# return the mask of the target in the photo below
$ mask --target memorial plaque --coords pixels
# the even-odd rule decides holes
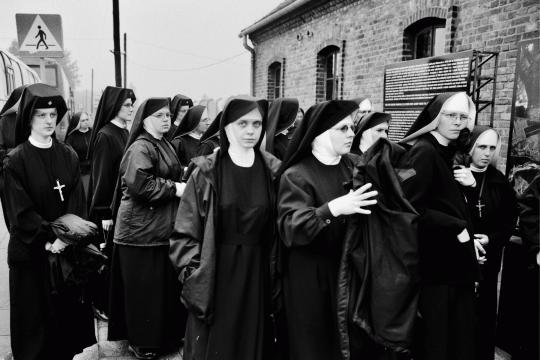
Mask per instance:
[[[420,112],[433,96],[444,92],[457,91],[464,91],[468,93],[470,82],[469,73],[472,51],[458,53],[441,56],[425,58],[385,66],[383,111],[393,116],[389,128],[389,138],[393,141],[398,141],[402,139]]]

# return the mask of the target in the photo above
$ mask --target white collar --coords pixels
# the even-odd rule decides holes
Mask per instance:
[[[123,123],[119,120],[115,118],[116,119],[111,120],[110,122],[118,127],[122,129],[127,129],[127,123]]]
[[[470,170],[474,172],[481,173],[486,172],[489,165],[483,168],[479,168],[475,166],[472,163],[470,166]]]
[[[446,147],[447,146],[449,145],[450,141],[451,140],[449,140],[436,131],[430,131],[431,135],[433,135],[439,144]]]
[[[324,132],[316,137],[311,144],[312,148],[312,153],[316,159],[325,165],[338,165],[341,159],[341,155],[337,154],[333,147],[331,142],[329,129]]]
[[[200,139],[202,136],[202,134],[199,134],[192,132],[191,131],[188,135],[193,138],[197,140],[201,140]]]
[[[35,146],[35,147],[43,149],[47,149],[52,147],[52,137],[50,137],[48,142],[47,143],[43,143],[35,139],[30,135],[28,139],[31,145]]]

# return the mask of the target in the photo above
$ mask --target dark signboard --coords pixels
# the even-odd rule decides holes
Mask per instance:
[[[530,182],[540,171],[540,38],[519,42],[516,64],[509,144],[508,149],[507,174],[512,182],[517,193],[521,195]]]
[[[398,141],[402,139],[409,128],[423,108],[432,97],[440,93],[451,91],[463,91],[468,92],[470,83],[469,75],[472,51],[419,59],[385,66],[383,110],[393,116],[389,129],[389,138],[393,141]]]

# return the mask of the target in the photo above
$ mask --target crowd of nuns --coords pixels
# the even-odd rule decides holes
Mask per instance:
[[[15,89],[1,112],[1,142],[3,163],[1,200],[10,233],[8,252],[12,351],[15,360],[68,359],[95,343],[94,316],[108,320],[108,340],[127,340],[131,352],[141,360],[181,351],[186,360],[336,360],[341,359],[494,360],[497,301],[497,281],[503,249],[513,231],[519,214],[524,243],[530,249],[532,266],[538,271],[538,177],[531,183],[522,204],[495,164],[501,143],[500,133],[489,127],[475,125],[476,106],[465,93],[441,93],[432,98],[398,144],[386,139],[391,115],[372,111],[369,99],[333,100],[315,104],[304,112],[295,98],[280,98],[271,102],[247,96],[231,96],[220,109],[208,101],[198,105],[184,95],[138,101],[132,89],[107,87],[102,94],[91,128],[87,112],[72,114],[66,140],[55,138],[55,127],[67,112],[66,103],[57,90],[41,83]],[[89,245],[102,254],[102,267],[95,267],[80,243],[66,241],[66,232],[76,239],[88,228],[95,230]],[[538,307],[529,316],[538,318]]]

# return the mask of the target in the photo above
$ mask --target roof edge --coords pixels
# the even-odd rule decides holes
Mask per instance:
[[[289,14],[303,6],[313,1],[314,0],[298,0],[289,4],[275,12],[269,15],[264,17],[253,24],[242,30],[239,34],[240,38],[250,34],[260,29],[281,18]]]

